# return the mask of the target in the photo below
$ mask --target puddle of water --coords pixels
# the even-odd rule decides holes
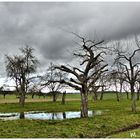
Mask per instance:
[[[33,119],[48,120],[60,120],[74,118],[80,118],[81,114],[81,112],[79,111],[75,111],[59,112],[51,113],[36,111],[31,111],[29,112],[13,113],[0,113],[0,119],[5,120],[9,120],[24,119]],[[102,111],[100,110],[96,110],[98,111],[88,111],[88,116],[90,117],[94,115],[101,115],[102,113]]]

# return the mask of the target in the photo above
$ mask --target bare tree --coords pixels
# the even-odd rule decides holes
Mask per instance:
[[[98,95],[97,91],[99,90],[100,86],[99,85],[97,86],[98,85],[93,85],[91,91],[90,91],[92,95],[92,101],[94,101],[98,100]]]
[[[29,83],[28,79],[30,76],[30,74],[34,73],[36,70],[36,66],[37,68],[38,61],[35,57],[34,55],[33,57],[33,48],[31,48],[27,46],[24,48],[20,49],[21,53],[21,55],[16,55],[12,57],[7,55],[6,56],[6,69],[8,76],[9,77],[10,77],[14,80],[16,85],[16,89],[19,94],[20,98],[19,96],[19,103],[23,106],[24,106],[25,100],[25,96],[27,92],[27,88]]]
[[[129,92],[130,94],[129,90],[130,91],[128,83],[124,81],[123,86],[123,90],[125,91],[127,99],[129,99]]]
[[[136,80],[136,85],[135,85],[137,96],[137,100],[139,100],[140,98],[140,74],[137,81]]]
[[[109,89],[111,84],[110,85],[110,81],[109,78],[110,80],[109,75],[108,73],[105,73],[100,77],[99,82],[99,83],[101,91],[100,100],[104,99],[103,98],[104,92]]]
[[[114,85],[115,89],[115,90],[117,101],[120,101],[120,95],[118,89],[118,82],[119,84],[118,77],[118,72],[114,70],[113,70],[111,74],[110,75],[110,80],[113,85]]]
[[[28,85],[28,91],[31,96],[32,96],[32,100],[33,99],[35,95],[39,95],[40,98],[40,95],[45,95],[43,94],[42,93],[42,89],[45,88],[41,85],[42,83],[42,76],[35,76],[28,79],[29,84]]]
[[[108,70],[104,68],[108,67],[107,66],[107,64],[104,64],[103,55],[106,53],[103,51],[103,47],[97,47],[98,45],[103,43],[104,41],[97,42],[90,40],[88,40],[76,34],[75,35],[82,40],[80,47],[80,51],[79,49],[78,52],[74,53],[74,57],[75,56],[81,60],[80,66],[75,67],[62,65],[60,66],[56,66],[55,68],[67,73],[71,75],[71,76],[72,77],[67,80],[60,80],[59,82],[67,85],[75,89],[80,91],[81,99],[81,117],[88,117],[88,92],[90,91],[97,80],[101,75],[103,73]],[[81,65],[81,68],[78,67],[80,67]],[[95,68],[96,66],[96,70]]]
[[[67,76],[67,74],[62,72],[59,70],[55,69],[53,63],[50,63],[50,64],[49,68],[48,68],[46,73],[43,79],[44,82],[46,82],[42,84],[42,86],[46,86],[49,90],[49,91],[48,95],[49,94],[54,98],[52,98],[54,103],[55,102],[56,102],[58,96],[61,92],[61,90],[65,87],[66,87],[65,85],[58,82],[53,82],[56,81],[61,81],[61,80],[66,78]]]
[[[61,104],[63,104],[64,106],[65,102],[66,91],[65,90],[62,94],[62,99]]]
[[[123,73],[125,77],[125,81],[129,84],[132,98],[132,102],[131,109],[132,107],[132,112],[136,112],[136,99],[135,86],[138,76],[140,72],[140,71],[139,67],[140,63],[135,61],[136,54],[139,52],[140,52],[140,48],[139,43],[137,38],[135,38],[135,42],[138,48],[139,49],[135,49],[132,53],[127,53],[127,51],[123,51],[118,49],[115,50],[117,55],[116,60],[115,58],[115,63],[116,63],[122,67],[124,68],[124,72]],[[120,47],[120,42],[119,45]]]

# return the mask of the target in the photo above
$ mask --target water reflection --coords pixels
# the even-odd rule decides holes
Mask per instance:
[[[24,112],[20,112],[19,117],[20,119],[24,119],[25,117]]]
[[[63,112],[63,118],[66,119],[66,114],[67,113]]]
[[[48,120],[60,120],[74,118],[80,118],[81,114],[80,111],[75,111],[59,112],[51,112],[51,113],[36,111],[29,111],[31,112],[27,112],[13,113],[0,113],[0,119],[8,120],[23,119],[33,119]],[[101,115],[102,113],[102,111],[100,110],[96,110],[98,111],[88,111],[88,116],[90,117],[94,115]]]

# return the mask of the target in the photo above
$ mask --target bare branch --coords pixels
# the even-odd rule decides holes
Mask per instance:
[[[139,49],[134,50],[133,54],[130,56],[130,59],[132,59],[136,53],[136,52],[140,51],[140,47]]]

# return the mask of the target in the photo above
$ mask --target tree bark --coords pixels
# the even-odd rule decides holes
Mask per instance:
[[[134,92],[132,95],[132,103],[131,108],[132,106],[132,112],[136,112],[136,97]]]
[[[53,93],[52,98],[53,96],[53,102],[56,102],[56,93]]]
[[[117,91],[116,94],[117,101],[120,101],[119,94]]]
[[[131,86],[131,90],[132,100],[131,109],[132,107],[132,112],[136,112],[136,94],[134,90],[134,86],[132,84]]]
[[[65,105],[63,104],[65,104],[65,100],[66,92],[63,92],[62,96],[62,100],[61,104]]]
[[[32,99],[34,99],[34,95],[36,94],[32,94]]]
[[[5,98],[6,94],[4,92],[3,96],[5,100]]]
[[[139,100],[140,96],[140,92],[138,90],[137,95],[137,100]]]
[[[127,93],[127,99],[129,99],[129,93],[127,91],[126,95]]]
[[[94,102],[97,101],[98,97],[97,98],[97,94],[98,93],[94,92],[93,91],[92,96]]]
[[[86,92],[82,92],[81,95],[81,118],[85,118],[88,117],[88,100],[87,93]]]
[[[131,100],[133,100],[133,93],[131,91]]]
[[[101,92],[100,100],[103,100],[103,92]]]
[[[21,87],[19,94],[20,95],[19,100],[19,104],[23,107],[24,107],[25,101],[25,93],[26,95],[25,86],[25,74],[22,74],[22,83],[20,80],[21,84],[20,83]]]
[[[103,86],[101,92],[100,100],[103,100],[103,96],[104,92]]]
[[[21,96],[20,94],[19,100],[19,104],[23,107],[24,107],[25,101],[25,95],[23,93]]]

